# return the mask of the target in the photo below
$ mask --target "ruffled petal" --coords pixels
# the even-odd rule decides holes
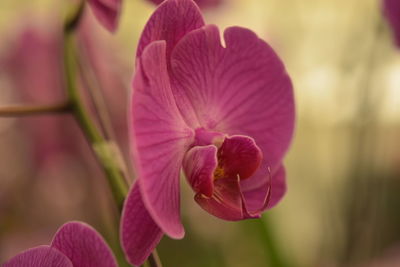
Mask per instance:
[[[184,230],[180,220],[180,194],[179,177],[184,155],[194,138],[193,130],[187,127],[178,110],[171,90],[169,77],[167,71],[165,54],[166,50],[166,41],[156,41],[146,47],[139,62],[133,84],[134,91],[132,98],[130,113],[131,117],[130,132],[132,143],[131,150],[135,169],[137,173],[143,200],[146,207],[153,219],[166,234],[173,238],[183,238]]]
[[[132,188],[125,202],[122,214],[121,223],[121,240],[123,249],[128,260],[132,264],[137,266],[142,265],[160,241],[163,235],[163,233],[148,213],[141,198],[140,192],[137,182]]]
[[[58,250],[54,248],[47,246],[40,246],[33,248],[29,249],[17,255],[2,265],[4,267],[73,267],[72,262],[68,258],[68,257],[63,254]]]
[[[265,210],[270,199],[270,190],[267,190],[263,196],[263,202],[254,209],[247,205],[245,196],[241,189],[240,180],[249,178],[259,166],[262,158],[261,152],[255,143],[253,139],[246,136],[231,136],[225,138],[219,149],[215,145],[201,146],[196,146],[190,149],[185,156],[183,164],[186,176],[193,189],[196,193],[195,198],[196,202],[204,209],[215,216],[227,220],[234,221],[249,218],[258,218],[263,210]],[[268,189],[270,189],[270,184],[268,184]]]
[[[117,263],[111,250],[100,234],[90,226],[81,222],[68,222],[61,227],[54,236],[51,247],[56,248],[69,258],[73,264],[74,267],[116,267]]]
[[[291,140],[294,126],[294,102],[291,82],[281,61],[271,47],[249,30],[237,27],[228,28],[224,33],[226,48],[221,45],[218,28],[212,25],[208,25],[186,35],[176,46],[172,54],[171,61],[175,94],[187,96],[177,99],[178,106],[185,105],[190,102],[201,125],[209,130],[235,135],[244,135],[252,137],[260,148],[264,156],[261,166],[265,169],[268,167],[274,170],[278,168]],[[244,189],[249,190],[258,188],[268,180],[268,175],[259,169],[253,178],[240,182]],[[180,100],[187,98],[182,104]]]
[[[157,8],[148,21],[142,33],[137,50],[137,57],[141,56],[145,47],[154,41],[161,40],[165,40],[167,45],[166,55],[169,60],[171,51],[182,37],[193,30],[202,27],[204,24],[204,20],[196,4],[191,0],[166,0]]]
[[[239,181],[239,177],[235,177],[214,179],[214,174],[218,164],[217,159],[217,148],[213,145],[209,145],[207,146],[196,146],[188,151],[184,161],[184,165],[185,174],[189,182],[196,193],[194,199],[204,210],[215,216],[225,220],[234,221],[243,219],[243,207],[241,191]]]
[[[216,168],[218,164],[217,155],[217,147],[213,145],[209,145],[207,146],[197,146],[190,149],[186,154],[183,162],[183,166],[185,173],[187,179],[194,191],[198,193],[202,194],[208,197],[212,196],[214,189],[214,185],[213,183],[214,179],[213,175]]]
[[[260,166],[263,157],[262,153],[260,149],[256,144],[253,138],[247,136],[235,135],[234,136],[226,137],[221,147],[218,152],[218,157],[219,165],[225,169],[225,175],[229,177],[239,175],[240,180],[246,179],[251,177],[254,173]]]
[[[120,15],[121,5],[121,0],[88,0],[88,1],[92,8],[94,14],[97,19],[105,28],[111,32],[115,32],[116,28],[117,30],[119,15]]]
[[[204,195],[199,193],[195,195],[195,201],[205,210],[211,214],[222,219],[230,221],[236,221],[244,219],[240,185],[239,182],[239,178],[222,178],[214,181],[214,191],[212,197],[208,197]]]
[[[395,40],[396,43],[399,48],[400,46],[400,1],[398,0],[384,0],[383,4],[384,12],[385,15],[389,23],[392,28]]]

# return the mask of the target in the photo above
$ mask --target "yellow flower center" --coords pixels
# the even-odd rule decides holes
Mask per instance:
[[[214,172],[214,180],[222,178],[226,177],[225,176],[225,171],[223,167],[219,166],[218,165]]]

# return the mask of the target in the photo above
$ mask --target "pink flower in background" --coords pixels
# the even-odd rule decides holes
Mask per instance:
[[[117,28],[120,12],[121,10],[122,0],[88,0],[88,1],[92,8],[94,14],[98,20],[105,28],[111,32],[115,32]]]
[[[17,92],[15,93],[23,95],[21,101],[29,101],[38,104],[51,103],[55,101],[63,100],[65,97],[62,86],[62,58],[59,57],[62,55],[62,37],[61,32],[57,31],[53,26],[45,30],[32,25],[33,24],[30,20],[21,30],[16,37],[12,46],[2,61],[6,72],[10,75]],[[38,67],[38,62],[42,63]]]
[[[15,43],[0,60],[0,64],[9,78],[18,101],[28,105],[43,105],[57,103],[67,99],[63,86],[62,45],[62,37],[60,32],[52,28],[44,29],[34,26],[29,26],[23,28],[16,38]],[[82,22],[79,29],[78,37],[81,61],[86,63],[84,70],[89,73],[82,74],[87,76],[90,74],[99,81],[91,85],[106,96],[112,122],[118,133],[118,139],[124,148],[126,144],[126,113],[127,105],[125,101],[127,93],[126,87],[123,83],[123,73],[127,73],[115,54],[106,53],[108,43],[100,38],[94,26],[97,21],[87,12],[82,18]],[[53,162],[57,155],[71,155],[75,157],[82,155],[82,150],[86,148],[79,128],[70,113],[63,115],[46,115],[35,117],[30,117],[19,119],[23,122],[24,130],[32,140],[33,162],[39,165],[49,162]],[[87,99],[86,103],[92,108],[91,103]],[[81,83],[81,88],[87,85]],[[85,87],[82,91],[89,90]],[[92,68],[94,73],[89,72]]]
[[[15,94],[15,98],[20,102],[27,105],[44,105],[64,101],[66,98],[62,84],[62,38],[61,33],[51,28],[46,31],[37,27],[31,25],[23,28],[21,32],[16,38],[15,43],[1,61],[4,68],[4,73],[9,75],[11,85]],[[18,120],[23,123],[24,131],[32,141],[32,162],[39,166],[53,160],[58,153],[71,152],[77,147],[73,145],[79,133],[79,128],[76,126],[72,116],[68,114],[56,116],[52,115],[47,115],[36,117],[29,117]]]
[[[219,29],[213,25],[205,25],[198,8],[192,0],[168,0],[159,6],[148,22],[142,34],[137,51],[137,68],[134,79],[130,118],[131,152],[138,181],[132,188],[125,202],[121,228],[122,245],[130,262],[139,265],[143,262],[157,244],[164,233],[173,238],[181,238],[185,235],[180,216],[180,196],[179,179],[181,168],[185,173],[188,181],[195,193],[195,200],[203,209],[220,218],[233,221],[251,218],[258,218],[265,209],[272,208],[282,197],[286,191],[285,176],[282,160],[291,140],[294,126],[294,102],[291,82],[281,61],[270,46],[248,29],[237,27],[228,28],[224,33],[225,46],[221,44]]]
[[[384,10],[384,13],[389,23],[392,28],[394,35],[395,41],[398,47],[400,47],[400,1],[398,0],[384,0],[383,6]]]
[[[56,233],[50,246],[45,245],[29,249],[17,255],[1,266],[5,267],[116,267],[117,265],[114,257],[110,249],[98,232],[88,225],[80,222],[70,222],[63,225]]]
[[[216,6],[222,3],[223,0],[194,0],[194,2],[196,2],[199,7],[211,7]],[[160,4],[165,0],[149,0],[157,5]]]

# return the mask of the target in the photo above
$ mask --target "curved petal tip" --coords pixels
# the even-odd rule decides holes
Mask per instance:
[[[146,209],[142,200],[138,184],[136,183],[132,188],[125,202],[122,214],[120,232],[120,238],[123,249],[129,262],[137,266],[141,265],[148,257],[161,240],[163,233],[161,230],[153,220]]]

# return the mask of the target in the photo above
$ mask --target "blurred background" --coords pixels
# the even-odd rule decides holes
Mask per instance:
[[[224,0],[219,6],[203,10],[207,23],[217,24],[221,29],[233,25],[248,27],[270,43],[283,60],[294,83],[297,111],[297,125],[294,139],[286,160],[288,187],[287,195],[277,207],[263,215],[263,219],[231,223],[211,217],[192,201],[193,194],[186,182],[181,182],[184,190],[182,212],[187,234],[181,242],[164,238],[157,250],[165,267],[278,266],[339,266],[400,267],[400,50],[395,47],[390,29],[383,16],[381,0]],[[117,217],[104,177],[78,127],[68,114],[0,119],[0,263],[29,247],[49,243],[57,228],[67,220],[84,220],[98,229],[111,244],[115,244]],[[50,104],[64,99],[62,72],[62,22],[74,1],[56,0],[1,0],[0,8],[0,106],[27,104]],[[149,0],[124,0],[119,28],[114,36],[101,28],[87,8],[78,31],[79,53],[81,60],[80,88],[91,106],[91,88],[100,88],[107,102],[113,136],[126,158],[126,99],[129,94],[136,44],[143,26],[155,7]]]

